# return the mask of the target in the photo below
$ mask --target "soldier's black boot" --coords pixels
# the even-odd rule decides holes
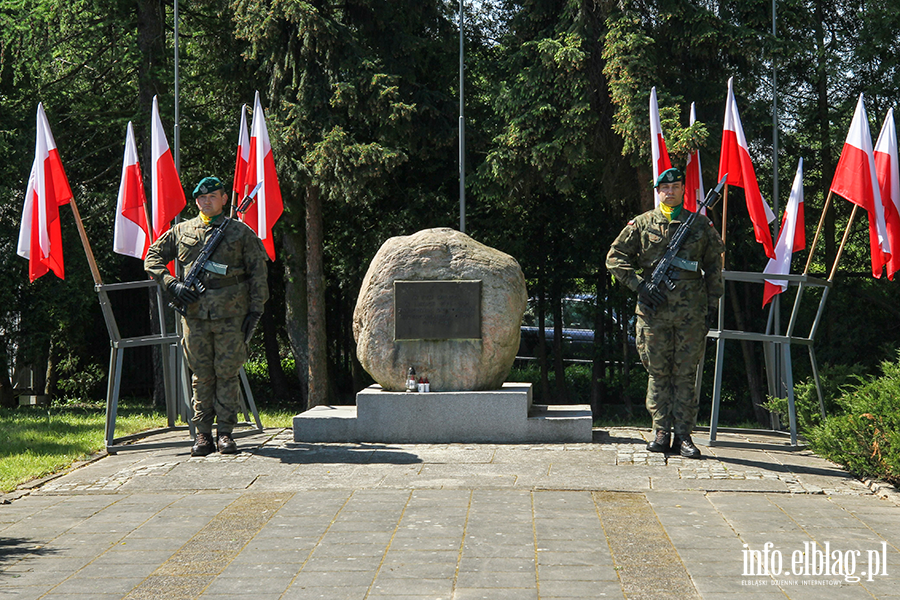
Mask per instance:
[[[196,435],[195,442],[191,450],[191,456],[206,456],[217,450],[211,439],[212,435],[198,432]]]
[[[222,433],[217,436],[217,441],[218,451],[223,454],[237,454],[237,448],[236,444],[233,440],[230,433]]]
[[[682,457],[696,459],[700,458],[701,454],[698,448],[693,443],[690,435],[681,435],[675,434],[672,446],[672,453],[679,453]]]
[[[665,453],[670,451],[670,437],[668,432],[661,430],[657,430],[655,434],[655,439],[647,444],[647,450],[653,452],[661,452]]]

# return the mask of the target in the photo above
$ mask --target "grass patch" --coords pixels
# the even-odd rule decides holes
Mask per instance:
[[[0,409],[0,493],[10,492],[22,483],[58,472],[105,448],[105,406],[98,404],[69,404],[50,407],[20,407],[16,409]],[[124,401],[120,403],[116,423],[116,436],[123,436],[166,426],[166,413],[142,402]],[[296,411],[286,409],[260,410],[260,419],[265,427],[290,427]]]

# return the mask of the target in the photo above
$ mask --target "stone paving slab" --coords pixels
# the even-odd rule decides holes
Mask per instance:
[[[10,497],[0,507],[0,599],[235,599],[324,600],[643,598],[900,598],[900,505],[880,496],[839,468],[773,433],[719,431],[716,445],[700,447],[705,457],[696,461],[646,452],[649,430],[616,428],[594,432],[593,444],[304,444],[294,442],[290,431],[276,430],[239,438],[240,454],[192,459],[181,433],[160,434],[139,448],[126,448]]]

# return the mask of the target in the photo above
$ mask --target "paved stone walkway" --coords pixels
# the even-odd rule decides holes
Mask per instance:
[[[137,447],[97,460],[0,504],[0,600],[250,598],[262,600],[349,600],[592,599],[789,598],[900,598],[900,509],[895,494],[883,499],[840,469],[805,450],[792,449],[783,436],[759,432],[719,432],[717,445],[702,448],[704,459],[696,461],[647,453],[648,429],[595,429],[594,443],[521,445],[455,444],[429,445],[295,444],[289,429],[238,438],[241,454],[191,459],[185,433],[159,434]]]

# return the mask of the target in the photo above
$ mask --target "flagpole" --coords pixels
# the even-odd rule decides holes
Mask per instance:
[[[174,130],[173,137],[174,151],[173,153],[176,171],[180,174],[180,135],[179,120],[180,116],[179,101],[180,92],[179,85],[179,19],[178,0],[174,0],[174,106]],[[179,218],[176,215],[176,224]]]
[[[773,201],[775,218],[771,226],[773,240],[777,241],[778,235],[779,187],[778,150],[777,87],[777,71],[776,58],[773,51],[772,62],[772,78],[773,90],[772,113],[773,158]],[[780,335],[781,315],[780,300],[781,294],[777,294],[770,306],[770,314],[774,316],[773,328],[776,335]],[[787,397],[783,394],[782,375],[786,366],[776,359],[774,363],[775,371],[775,390],[777,397]],[[777,40],[776,15],[776,0],[772,0],[772,32],[773,40]],[[781,345],[776,343],[775,348],[780,349]]]
[[[73,197],[69,202],[75,219],[76,224],[89,265],[95,285],[102,285],[102,279],[93,253],[85,231],[81,217]]]
[[[851,229],[858,207],[855,202],[852,211],[834,262],[830,273],[828,279],[829,284],[832,283],[838,267],[840,259]],[[809,335],[809,339],[814,339],[819,326],[824,305],[830,291],[831,287],[830,285],[824,288],[815,319],[811,327]],[[832,196],[830,192],[829,199]],[[823,211],[823,219],[825,212]]]
[[[833,281],[844,248],[847,240],[858,208],[858,204],[854,204],[848,224],[846,228],[840,245],[828,279],[829,282]]]
[[[153,236],[153,225],[152,225],[150,209],[148,202],[144,201],[142,204],[146,221],[148,224],[148,235],[150,239],[151,245],[155,240]]]
[[[460,0],[459,5],[459,187],[460,209],[460,232],[465,233],[465,131],[464,108],[464,5],[464,0]]]
[[[833,192],[830,190],[823,208],[808,257],[803,273],[805,275],[808,273],[816,247],[823,224],[832,199]]]

